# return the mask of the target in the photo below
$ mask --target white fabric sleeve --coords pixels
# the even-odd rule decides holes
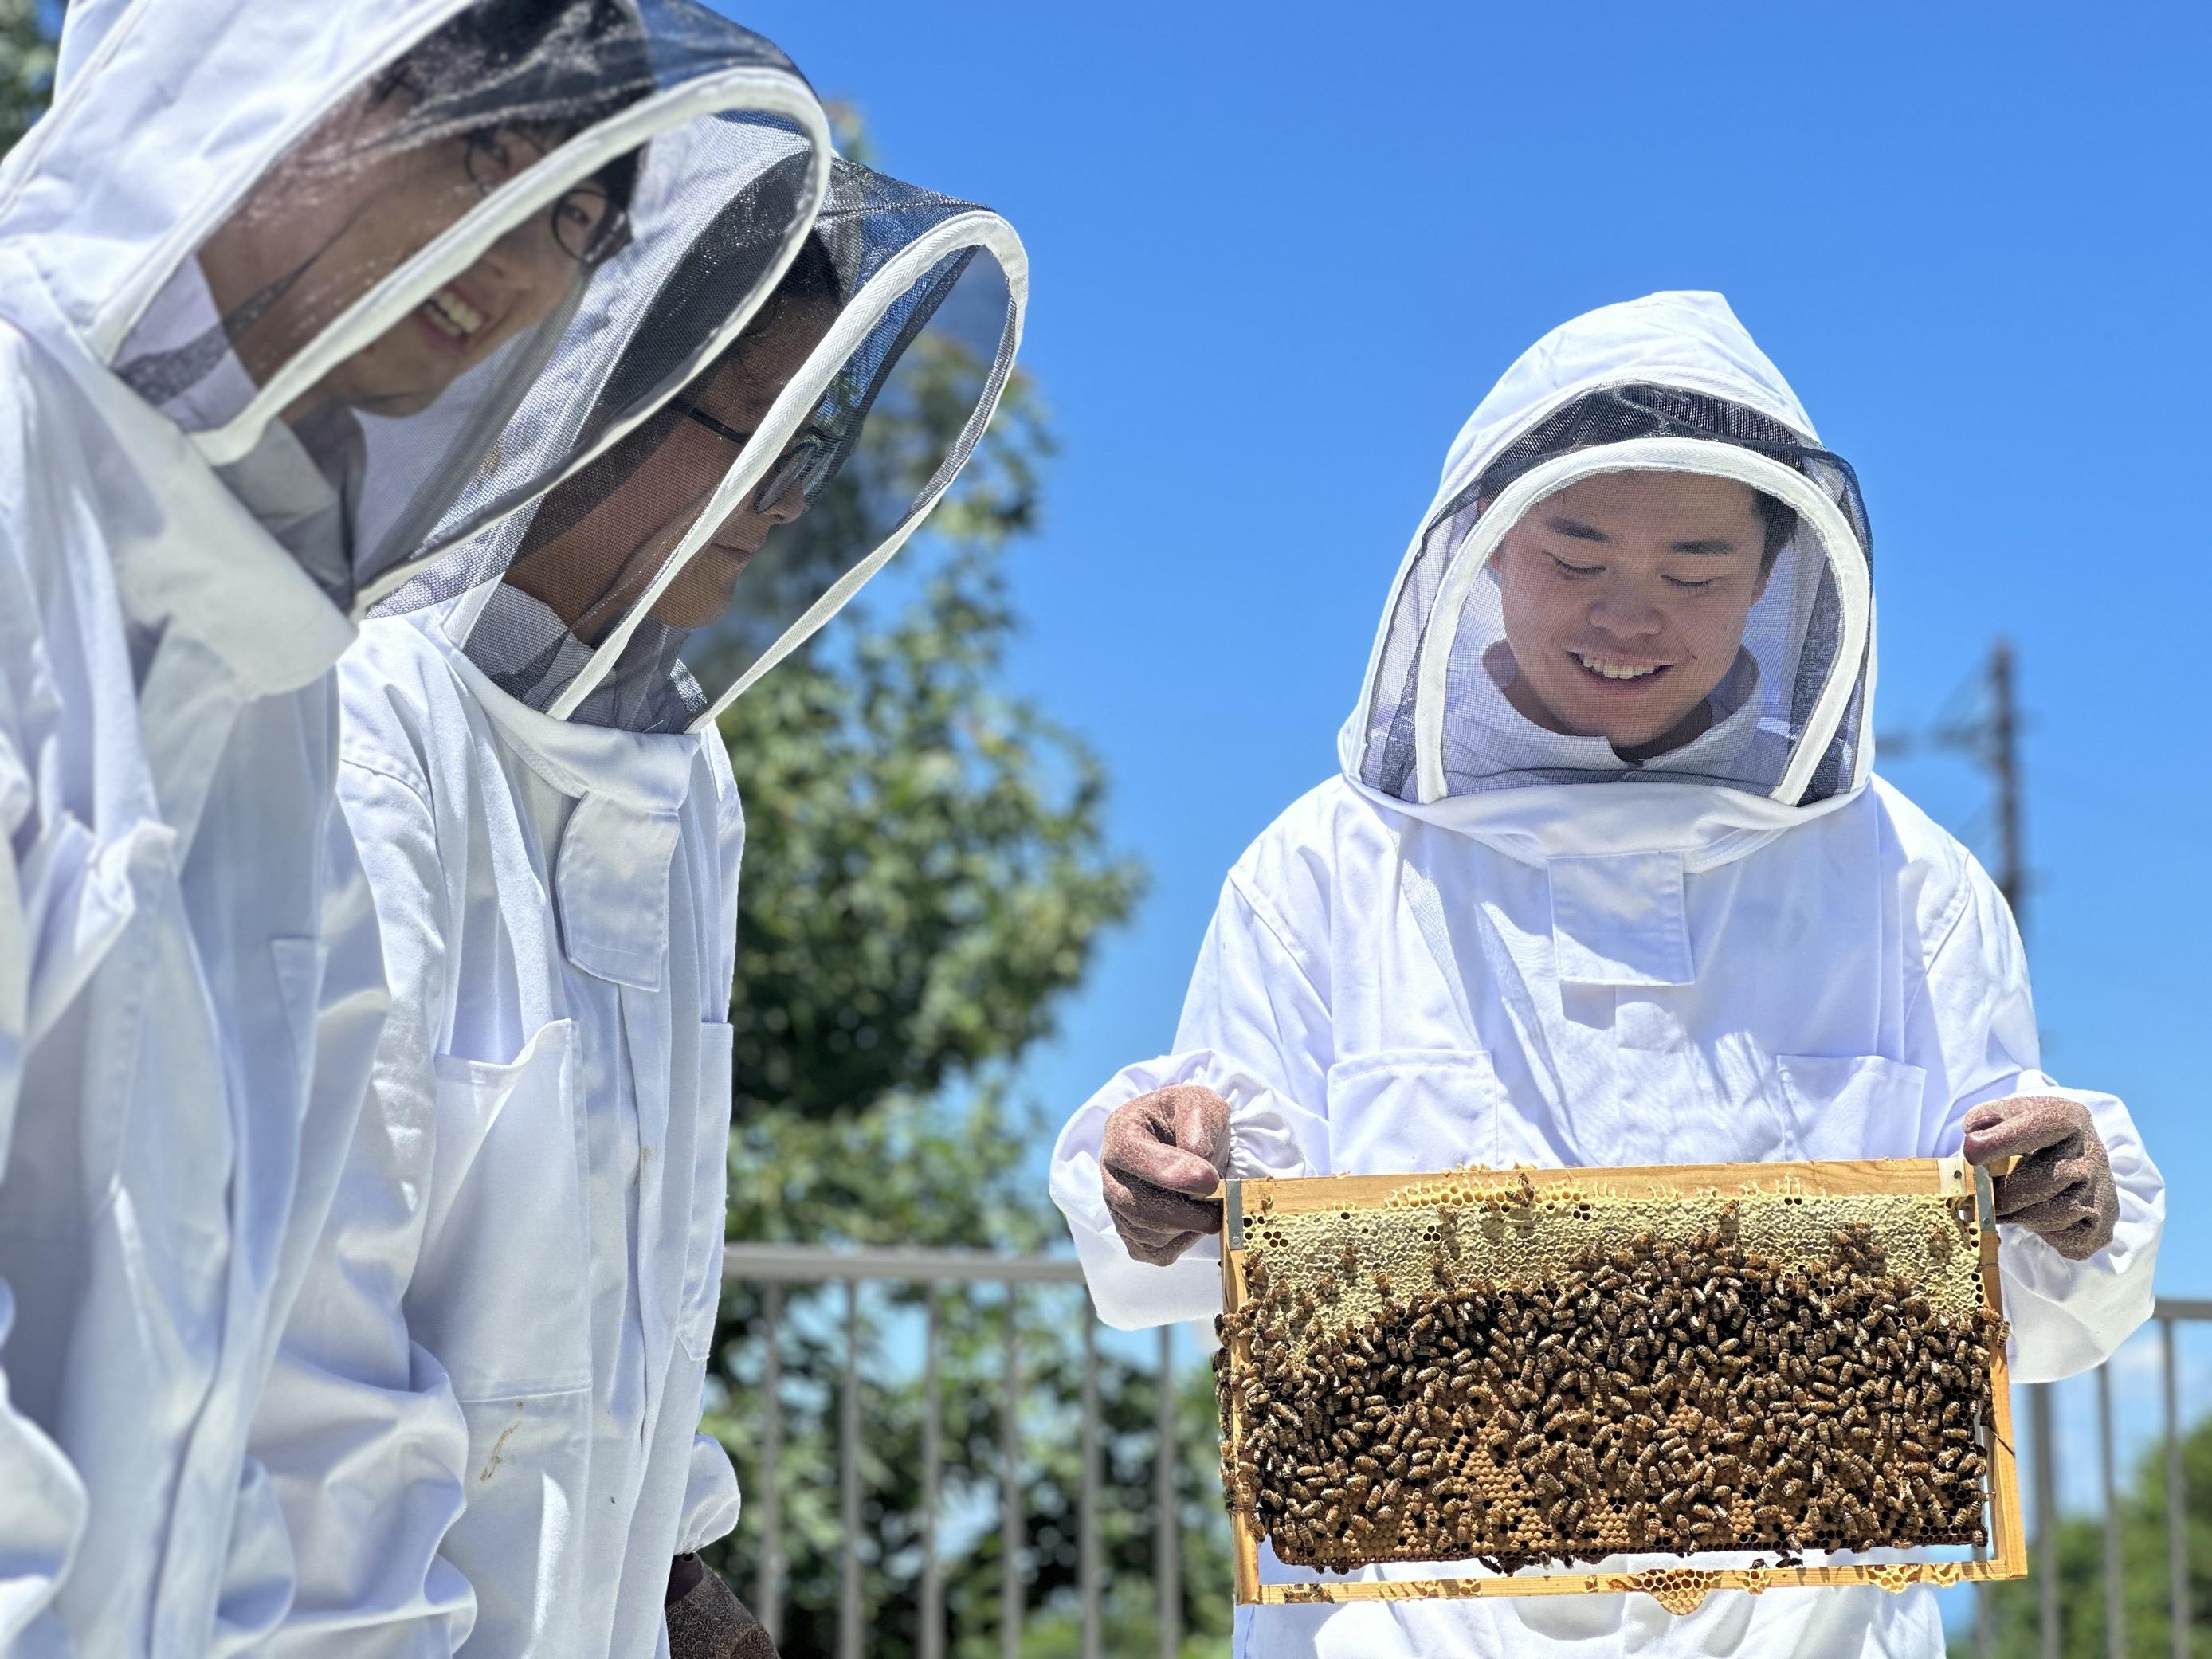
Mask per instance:
[[[77,878],[91,850],[89,833],[42,796],[37,772],[40,724],[50,725],[56,712],[50,650],[40,634],[40,609],[21,538],[47,533],[32,409],[20,344],[12,335],[0,336],[5,374],[0,381],[0,460],[15,486],[0,525],[0,1176],[5,1176],[21,1101],[25,1064],[34,1035],[34,1002],[43,932],[72,932],[54,913],[53,894]],[[70,1640],[50,1607],[79,1548],[88,1521],[88,1494],[76,1468],[57,1444],[13,1403],[9,1370],[16,1302],[7,1279],[0,1275],[0,1655],[67,1656]]]
[[[79,1548],[88,1520],[88,1493],[72,1463],[34,1422],[15,1410],[9,1399],[5,1366],[7,1344],[15,1320],[15,1300],[5,1281],[0,1281],[0,1653],[19,1659],[67,1659],[72,1645],[51,1605]]]
[[[2087,1106],[2107,1152],[2118,1199],[2119,1218],[2112,1243],[2085,1261],[2069,1261],[2042,1239],[2009,1224],[2000,1228],[2001,1292],[2013,1334],[2009,1350],[2016,1382],[2059,1380],[2103,1363],[2152,1314],[2154,1266],[2165,1216],[2163,1182],[2124,1104],[2109,1094],[2063,1087],[2039,1069],[2039,1045],[2022,944],[2004,900],[1979,866],[1970,866],[1967,890],[1929,954],[1925,979],[1905,1015],[1907,1057],[1928,1073],[1923,1155],[1955,1154],[1963,1142],[1963,1117],[1974,1104],[2018,1095],[2057,1095]]]
[[[1171,1054],[1126,1067],[1082,1106],[1064,1127],[1053,1152],[1049,1193],[1067,1219],[1097,1313],[1109,1325],[1123,1330],[1212,1316],[1221,1310],[1218,1238],[1203,1239],[1164,1268],[1139,1262],[1128,1256],[1105,1209],[1099,1158],[1106,1118],[1120,1105],[1158,1089],[1189,1083],[1209,1087],[1230,1103],[1232,1176],[1289,1177],[1328,1172],[1326,1077],[1330,1060],[1330,1018],[1326,1004],[1276,929],[1268,925],[1243,885],[1232,876],[1202,944]]]
[[[465,1506],[467,1425],[442,1366],[410,1337],[403,1304],[419,1256],[434,1147],[434,1057],[446,1006],[445,890],[430,807],[404,781],[349,761],[341,769],[340,793],[375,904],[353,923],[380,933],[392,1007],[327,1221],[309,1261],[255,1424],[252,1449],[270,1474],[290,1534],[298,1579],[291,1609],[264,1653],[325,1654],[337,1643],[350,1659],[449,1659],[475,1622],[474,1591],[440,1547]],[[334,954],[360,941],[331,939]]]
[[[709,1435],[696,1434],[692,1443],[675,1554],[691,1553],[731,1534],[738,1524],[742,1506],[738,1479],[726,1449]]]

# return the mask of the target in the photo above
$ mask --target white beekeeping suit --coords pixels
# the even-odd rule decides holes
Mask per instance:
[[[343,800],[368,869],[394,1004],[343,1185],[287,1332],[254,1435],[303,1558],[300,1592],[276,1647],[303,1653],[637,1656],[656,1650],[672,1560],[730,1531],[739,1502],[728,1455],[697,1430],[720,1294],[741,807],[714,711],[804,639],[920,525],[980,437],[1012,367],[1027,278],[1020,243],[996,215],[838,162],[821,216],[781,285],[731,347],[665,406],[538,502],[461,547],[396,598],[408,614],[370,618],[343,663]],[[586,305],[598,324],[554,359],[519,424],[557,432],[633,381],[674,313],[716,304],[722,226],[710,216],[683,259],[638,270]]]
[[[667,186],[647,148],[655,137],[740,107],[815,159],[767,190],[755,296],[772,284],[813,210],[828,152],[819,107],[780,53],[704,11],[580,0],[352,0],[276,9],[233,0],[144,0],[108,10],[52,112],[0,168],[0,349],[8,357],[0,433],[0,580],[9,589],[0,771],[9,838],[0,981],[0,1650],[201,1656],[250,1644],[284,1611],[292,1556],[269,1481],[245,1450],[249,1418],[347,1147],[386,1004],[371,908],[337,797],[337,659],[354,635],[347,612],[405,580],[429,526],[449,520],[607,260],[654,237]],[[668,388],[723,343],[705,336],[669,342]],[[554,477],[619,434],[607,428],[546,455]],[[514,501],[477,502],[486,523]]]
[[[1291,806],[1231,871],[1192,980],[1172,1054],[1126,1069],[1073,1115],[1059,1139],[1051,1177],[1103,1316],[1125,1327],[1200,1317],[1219,1310],[1218,1248],[1178,1194],[1138,1199],[1170,1220],[1122,1238],[1121,1133],[1169,1147],[1168,1183],[1201,1192],[1218,1169],[1245,1176],[1948,1155],[2007,1113],[2076,1113],[2094,1171],[2060,1220],[2028,1206],[2002,1232],[2003,1292],[2019,1381],[2060,1377],[2101,1361],[2149,1313],[2163,1187],[2123,1106],[2108,1095],[2063,1089],[2041,1072],[2024,959],[2007,907],[1972,858],[1870,770],[1874,650],[1866,523],[1855,481],[1717,295],[1661,294],[1576,319],[1524,355],[1469,420],[1390,594],[1361,699],[1339,744],[1343,773]],[[1240,1654],[1939,1654],[1943,1644],[1932,1593],[1866,1588],[1717,1595],[1681,1619],[1645,1597],[1495,1599],[1239,1609]],[[1262,1552],[1263,1577],[1310,1577]]]

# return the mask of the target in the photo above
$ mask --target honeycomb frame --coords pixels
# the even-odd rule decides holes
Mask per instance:
[[[1260,1374],[1252,1332],[1238,1321],[1272,1272],[1312,1272],[1315,1251],[1292,1249],[1301,1223],[1369,1222],[1402,1228],[1422,1210],[1448,1232],[1473,1213],[1498,1253],[1511,1256],[1498,1218],[1540,1215],[1551,1223],[1543,1254],[1559,1261],[1632,1212],[1642,1221],[1660,1211],[1672,1236],[1775,1216],[1887,1215],[1893,1243],[1902,1200],[1948,1210],[1967,1248],[1954,1265],[1931,1231],[1925,1257],[1906,1249],[1901,1270],[1925,1274],[1936,1297],[1968,1302],[1987,1328],[2002,1328],[1991,1173],[1955,1158],[1784,1164],[1493,1170],[1476,1167],[1435,1174],[1230,1181],[1223,1185],[1224,1346],[1216,1363],[1220,1375],[1224,1484],[1234,1497],[1248,1430],[1238,1384]],[[1606,1563],[1439,1577],[1339,1577],[1339,1573],[1409,1559],[1383,1552],[1345,1566],[1310,1580],[1262,1583],[1258,1567],[1263,1534],[1253,1504],[1231,1502],[1236,1601],[1242,1605],[1541,1595],[1645,1594],[1676,1614],[1693,1611],[1711,1590],[1872,1584],[1896,1593],[1917,1583],[1938,1586],[2020,1577],[2027,1571],[2004,1343],[1987,1342],[1987,1401],[1976,1427],[1984,1536],[1969,1559],[1802,1563],[1794,1551],[1776,1551],[1780,1565],[1715,1565],[1709,1553],[1671,1551],[1668,1565],[1610,1571]],[[1465,1550],[1435,1565],[1473,1560]],[[1385,1273],[1381,1297],[1393,1295]]]

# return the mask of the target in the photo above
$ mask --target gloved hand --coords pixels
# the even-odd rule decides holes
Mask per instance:
[[[1177,1085],[1140,1097],[1113,1110],[1104,1128],[1101,1152],[1102,1183],[1108,1210],[1131,1257],[1151,1265],[1168,1266],[1204,1235],[1220,1231],[1221,1207],[1208,1198],[1228,1171],[1230,1155],[1229,1105],[1212,1091],[1199,1085]]]
[[[726,1583],[694,1553],[673,1557],[665,1601],[670,1659],[778,1659],[768,1634]]]
[[[1992,1182],[1997,1216],[2040,1236],[2068,1260],[2084,1260],[2112,1242],[2118,1220],[2118,1197],[2106,1149],[2086,1106],[2069,1097],[2029,1096],[2009,1097],[1974,1106],[1965,1116],[1965,1154],[1970,1164],[1980,1164],[2008,1154],[2021,1158],[2014,1170]]]

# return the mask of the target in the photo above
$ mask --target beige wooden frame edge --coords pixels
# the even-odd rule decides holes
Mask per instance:
[[[1690,1556],[1679,1566],[1623,1572],[1587,1570],[1476,1577],[1261,1583],[1258,1576],[1260,1535],[1252,1516],[1240,1510],[1231,1516],[1235,1601],[1243,1606],[1637,1592],[1653,1595],[1674,1613],[1692,1612],[1711,1590],[1876,1585],[1894,1593],[1921,1583],[1943,1586],[2024,1577],[2027,1568],[2011,1419],[2008,1362],[2001,1346],[1992,1361],[1992,1413],[1984,1447],[1990,1463],[1984,1486],[1994,1548],[1972,1560],[1888,1562],[1793,1568],[1698,1569]],[[2002,1318],[1995,1213],[1988,1170],[1972,1169],[1956,1155],[1948,1158],[1495,1170],[1476,1168],[1412,1176],[1347,1176],[1227,1181],[1217,1194],[1225,1204],[1222,1270],[1225,1313],[1241,1308],[1246,1294],[1243,1218],[1248,1206],[1262,1203],[1285,1212],[1310,1212],[1354,1203],[1370,1207],[1410,1188],[1431,1188],[1446,1180],[1504,1192],[1518,1188],[1524,1177],[1534,1188],[1599,1188],[1622,1194],[1768,1191],[1793,1181],[1804,1191],[1826,1194],[1934,1192],[1973,1201],[1978,1225],[1984,1306]],[[1243,1411],[1237,1392],[1230,1390],[1227,1460],[1233,1463],[1242,1442]],[[1249,1338],[1241,1337],[1230,1348],[1231,1368],[1250,1364]],[[1992,1167],[2005,1174],[2011,1159]]]

